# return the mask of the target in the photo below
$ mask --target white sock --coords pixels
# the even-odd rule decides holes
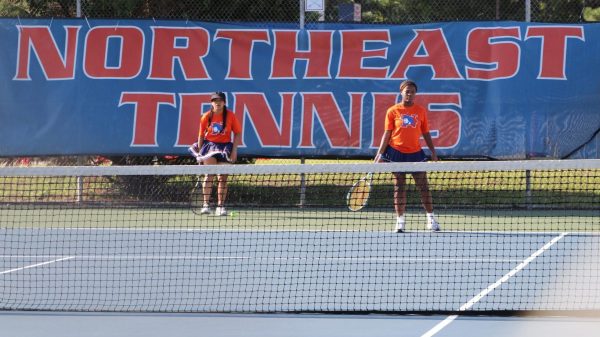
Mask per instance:
[[[401,223],[404,224],[405,222],[405,216],[403,215],[399,216],[397,216],[397,223]]]
[[[427,215],[427,219],[430,220],[434,220],[435,218],[433,211],[432,213],[426,213]]]

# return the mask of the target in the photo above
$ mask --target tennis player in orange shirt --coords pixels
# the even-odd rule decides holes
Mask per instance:
[[[234,163],[237,159],[237,150],[238,146],[241,142],[242,128],[233,111],[228,110],[226,106],[226,95],[222,92],[216,92],[211,95],[211,110],[204,113],[201,119],[198,141],[190,147],[190,151],[196,158],[199,164],[211,165],[222,164],[229,164]],[[218,174],[217,203],[215,214],[219,216],[226,216],[227,212],[225,207],[225,203],[227,195],[227,175],[223,174]],[[203,196],[203,206],[199,213],[203,214],[207,214],[211,212],[210,207],[210,198],[215,175],[206,175],[203,180],[202,190]],[[232,143],[231,137],[232,131],[234,135]]]
[[[431,160],[438,161],[436,151],[430,134],[427,116],[427,109],[413,102],[417,92],[417,86],[415,82],[408,80],[401,83],[400,90],[402,101],[386,110],[385,129],[376,158],[377,162],[421,162],[426,161],[426,156],[421,148],[419,140],[422,135],[431,153]],[[406,173],[402,172],[393,173],[394,177],[394,204],[397,217],[395,232],[400,233],[405,230],[406,188]],[[440,226],[434,215],[432,196],[430,191],[426,172],[413,172],[412,175],[420,192],[421,200],[427,214],[427,228],[433,231],[440,231]]]

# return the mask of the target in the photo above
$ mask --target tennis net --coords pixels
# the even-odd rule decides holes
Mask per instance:
[[[123,311],[148,312],[417,312],[596,311],[600,308],[600,160],[465,162],[293,165],[39,167],[0,167],[0,310]],[[207,175],[228,174],[227,215],[215,215],[218,182],[215,177],[209,203],[210,214],[200,214],[205,201],[199,181]],[[420,191],[410,175],[426,171],[440,232],[429,231]],[[399,178],[406,172],[405,232],[395,233],[395,176]],[[349,208],[350,189],[368,173],[373,173],[370,192],[364,206]]]

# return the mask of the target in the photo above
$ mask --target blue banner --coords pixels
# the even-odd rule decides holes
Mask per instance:
[[[179,21],[129,20],[102,20],[0,19],[0,156],[79,155],[186,155],[186,148],[196,140],[202,113],[210,109],[209,98],[211,91],[226,91],[227,105],[243,124],[242,156],[302,157],[372,157],[381,139],[386,109],[399,100],[398,85],[406,78],[417,81],[419,87],[417,102],[428,107],[431,133],[440,156],[515,159],[538,157],[598,158],[600,119],[600,24],[563,25],[514,22],[456,22],[399,26],[393,25],[324,24],[300,31],[296,25],[232,24]]]

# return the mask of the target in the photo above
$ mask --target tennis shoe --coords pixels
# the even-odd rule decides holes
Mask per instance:
[[[429,218],[427,224],[427,229],[431,230],[432,232],[436,232],[440,231],[441,228],[440,225],[435,218]]]
[[[227,209],[226,211],[225,207],[217,207],[215,211],[215,215],[220,216],[227,216]]]
[[[405,223],[404,218],[397,218],[396,225],[394,232],[397,233],[403,233],[404,231]]]
[[[205,204],[200,211],[200,214],[209,214],[211,211],[209,207],[210,206]]]

